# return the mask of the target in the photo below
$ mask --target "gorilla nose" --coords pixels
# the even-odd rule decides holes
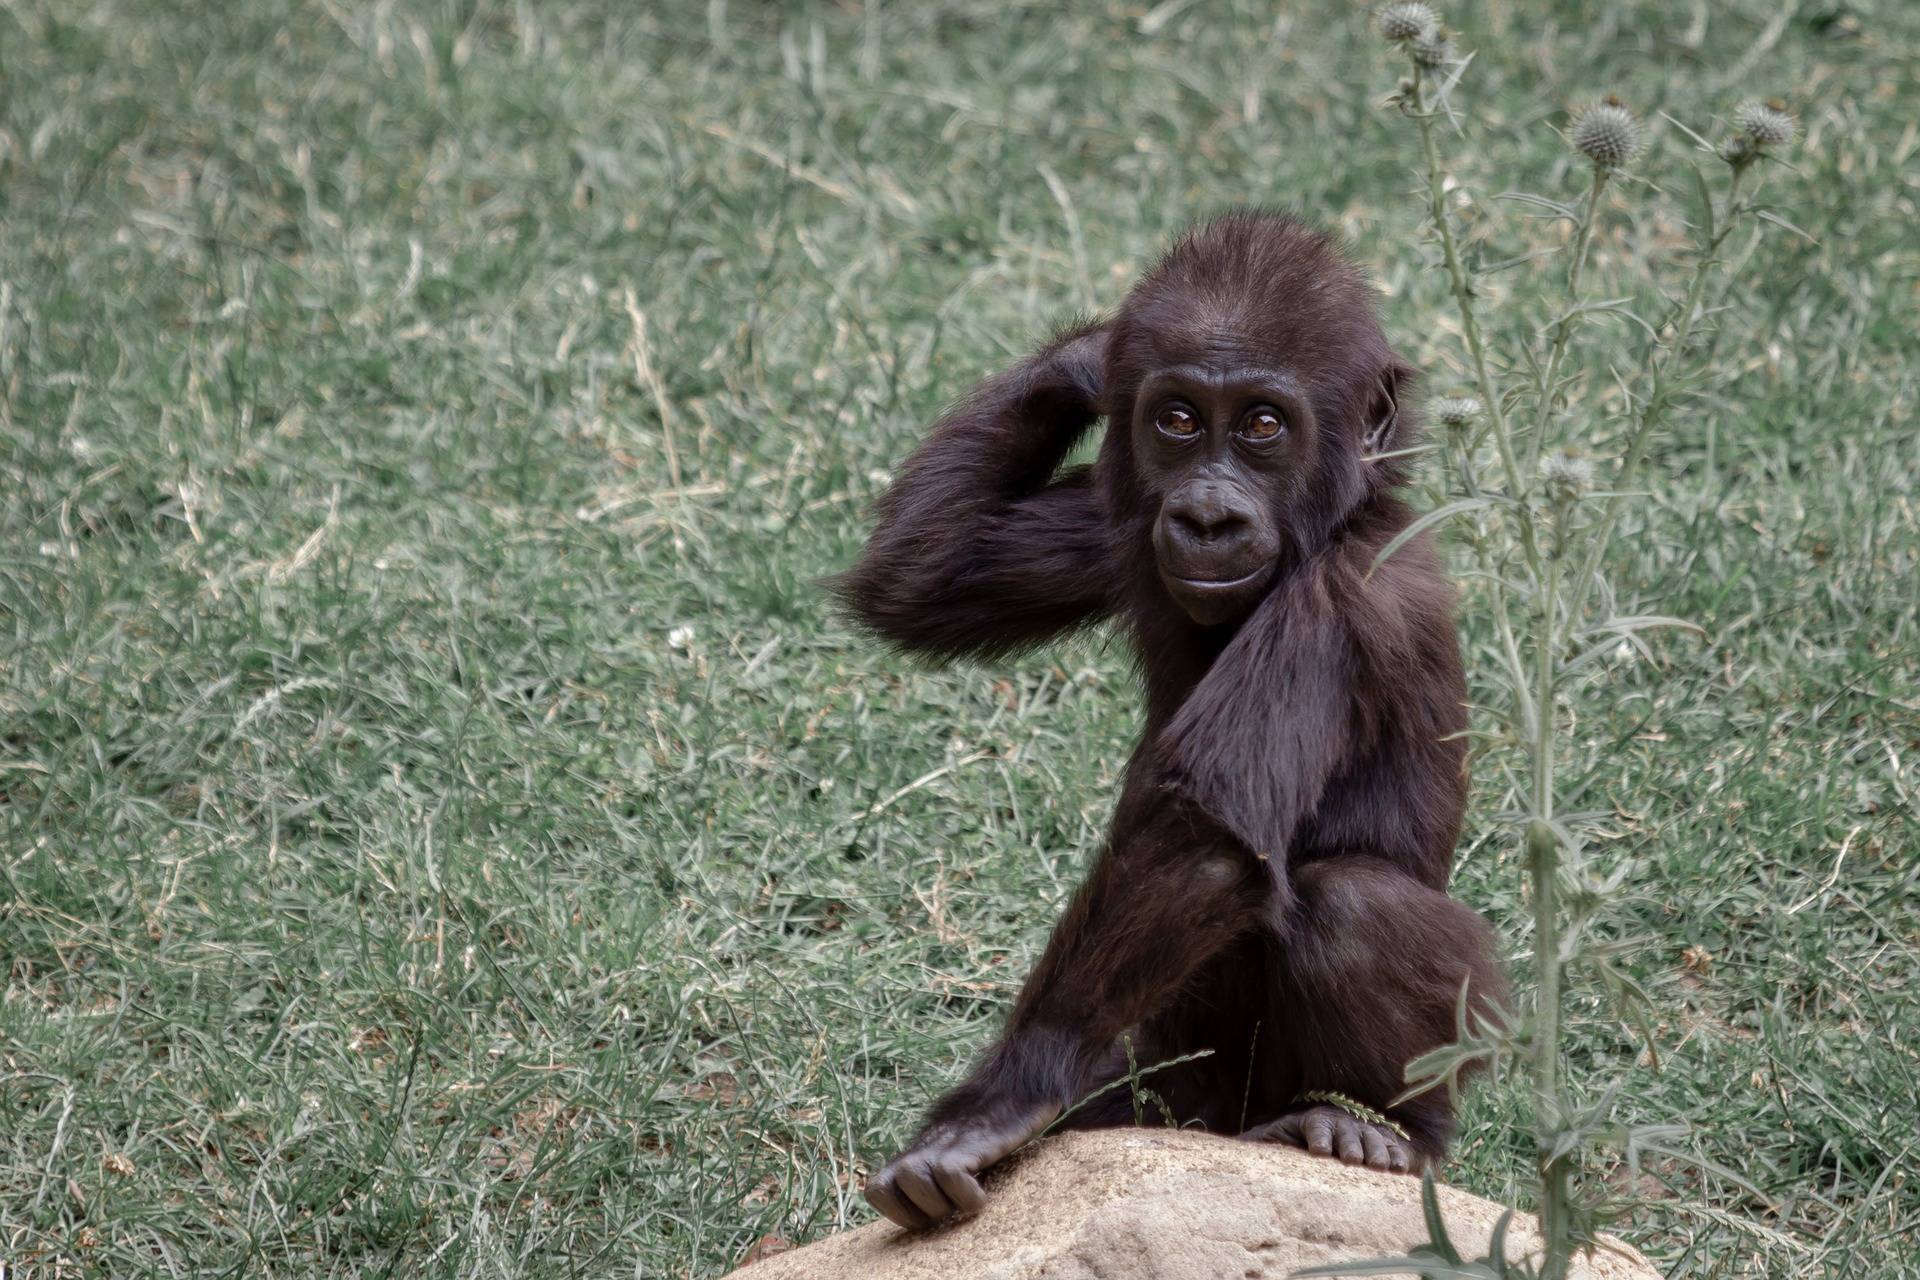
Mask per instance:
[[[1254,513],[1244,500],[1225,486],[1208,483],[1187,488],[1174,495],[1167,509],[1168,522],[1177,540],[1196,550],[1219,551],[1230,549],[1251,531]]]

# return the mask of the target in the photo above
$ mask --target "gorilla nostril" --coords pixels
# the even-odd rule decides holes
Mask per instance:
[[[1232,511],[1210,511],[1190,509],[1171,513],[1171,519],[1177,530],[1188,540],[1204,543],[1218,541],[1236,536],[1246,528],[1248,521],[1244,516]]]
[[[1236,538],[1247,529],[1249,522],[1243,515],[1229,511],[1214,521],[1209,527],[1208,536],[1214,539]]]

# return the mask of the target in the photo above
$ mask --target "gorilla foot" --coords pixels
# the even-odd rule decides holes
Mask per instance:
[[[1279,1143],[1301,1148],[1314,1155],[1335,1157],[1348,1164],[1357,1165],[1384,1172],[1417,1173],[1424,1167],[1424,1157],[1399,1128],[1391,1123],[1362,1119],[1334,1105],[1318,1105],[1289,1113],[1241,1133],[1242,1140]]]

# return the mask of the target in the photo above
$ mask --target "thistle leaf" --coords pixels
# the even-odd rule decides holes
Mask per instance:
[[[1457,515],[1503,503],[1510,505],[1510,500],[1482,496],[1457,500],[1427,513],[1410,524],[1387,543],[1376,556],[1368,570],[1369,576],[1406,544],[1427,530]]]

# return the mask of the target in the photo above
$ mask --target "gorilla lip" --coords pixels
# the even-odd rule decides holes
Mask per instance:
[[[1241,577],[1230,579],[1222,579],[1175,577],[1177,581],[1184,587],[1202,591],[1221,591],[1248,586],[1271,571],[1272,565],[1264,565]]]

